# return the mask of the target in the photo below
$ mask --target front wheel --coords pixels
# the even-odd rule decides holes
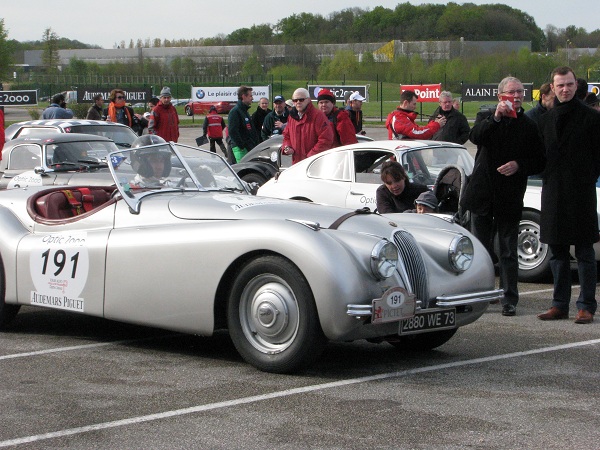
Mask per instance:
[[[188,116],[192,116],[192,110],[190,106],[187,106],[183,109],[185,110],[185,114]]]
[[[265,177],[258,173],[253,172],[249,172],[241,177],[241,179],[250,184],[251,183],[256,183],[259,185],[257,186],[262,186],[267,180]]]
[[[444,344],[452,338],[458,329],[454,327],[454,329],[403,336],[396,336],[388,338],[388,342],[397,349],[403,351],[427,351],[438,347]]]
[[[315,303],[310,287],[303,275],[292,263],[282,257],[272,256],[263,256],[252,260],[235,275],[228,301],[227,315],[229,331],[233,342],[240,355],[250,364],[263,371],[277,373],[289,373],[305,367],[319,357],[327,341],[321,329]]]
[[[524,211],[519,225],[517,253],[519,265],[519,281],[524,282],[533,282],[548,278],[551,273],[550,268],[550,253],[547,245],[540,241],[540,213],[536,211]]]

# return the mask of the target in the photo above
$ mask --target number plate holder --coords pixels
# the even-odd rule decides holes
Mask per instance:
[[[395,287],[387,290],[380,299],[374,299],[372,302],[372,309],[373,311],[371,323],[375,324],[379,324],[391,322],[396,322],[413,317],[415,314],[416,304],[414,294],[410,294],[406,289],[399,287]]]

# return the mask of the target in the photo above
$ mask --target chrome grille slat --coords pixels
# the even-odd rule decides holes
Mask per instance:
[[[421,304],[421,308],[427,308],[429,301],[428,281],[426,267],[419,248],[413,235],[406,231],[401,230],[394,233],[394,241],[398,248],[401,264],[404,269],[398,268],[400,274],[404,279],[405,275],[401,272],[405,272],[410,284],[407,288],[411,288],[417,299],[422,300]]]

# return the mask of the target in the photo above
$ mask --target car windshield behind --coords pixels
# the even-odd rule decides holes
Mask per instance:
[[[179,144],[167,143],[114,152],[109,155],[110,161],[109,166],[119,190],[126,201],[135,211],[139,210],[139,202],[145,195],[162,192],[185,191],[205,192],[210,191],[248,193],[244,185],[224,159],[214,153],[200,149]]]
[[[441,170],[448,165],[456,165],[463,168],[466,175],[470,175],[473,169],[473,159],[466,149],[462,147],[435,147],[431,148],[419,149],[408,151],[402,155],[402,163],[406,169],[409,178],[423,184],[432,185],[434,184]]]
[[[116,125],[73,125],[64,131],[71,133],[83,133],[106,137],[112,140],[119,148],[129,148],[131,145],[138,137],[136,133],[128,127]]]
[[[46,148],[46,165],[50,167],[56,167],[56,165],[64,165],[66,164],[75,165],[83,163],[88,164],[107,163],[107,158],[109,153],[118,150],[113,142],[105,141],[82,141],[78,142],[64,142],[53,144],[48,144]]]

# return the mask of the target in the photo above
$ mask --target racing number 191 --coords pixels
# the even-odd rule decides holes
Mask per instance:
[[[66,254],[64,250],[58,250],[54,255],[53,262],[54,260],[54,264],[57,268],[56,272],[54,272],[54,276],[58,276],[62,272],[65,267],[66,259]],[[71,278],[74,280],[76,272],[79,253],[80,252],[76,252],[70,259],[72,263],[72,267]],[[42,253],[43,264],[42,273],[45,276],[48,263],[50,253],[50,249],[49,249]]]

